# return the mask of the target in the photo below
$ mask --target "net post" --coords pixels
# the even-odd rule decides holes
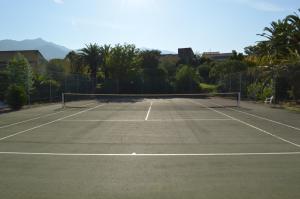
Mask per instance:
[[[66,94],[62,93],[62,108],[65,108],[65,95]]]
[[[241,95],[241,94],[242,93],[238,92],[238,100],[237,98],[238,103],[237,101],[237,106],[240,107]]]

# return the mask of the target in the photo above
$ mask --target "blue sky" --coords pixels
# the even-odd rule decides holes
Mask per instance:
[[[13,39],[17,40],[30,39],[41,37],[46,40],[54,42],[72,49],[82,48],[86,43],[95,42],[99,44],[134,43],[138,47],[144,47],[168,50],[176,52],[178,47],[192,47],[196,52],[213,51],[230,52],[233,48],[242,52],[244,47],[251,45],[262,38],[255,35],[261,33],[264,27],[269,25],[271,21],[279,19],[296,11],[300,6],[300,0],[0,0],[1,13],[0,11],[1,24],[0,39]]]

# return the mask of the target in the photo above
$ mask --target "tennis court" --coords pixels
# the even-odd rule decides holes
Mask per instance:
[[[78,99],[71,103],[69,107],[61,108],[61,104],[54,104],[0,115],[0,198],[150,198],[257,198],[300,198],[300,114],[249,102],[241,102],[240,107],[229,99],[178,96],[164,97],[157,95],[143,98],[130,96],[103,100]]]

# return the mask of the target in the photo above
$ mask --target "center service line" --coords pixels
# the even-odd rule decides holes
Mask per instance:
[[[147,121],[152,107],[153,102],[151,101],[147,114],[145,118],[145,121]]]

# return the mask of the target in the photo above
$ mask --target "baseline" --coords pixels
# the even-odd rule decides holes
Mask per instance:
[[[152,156],[156,157],[167,156],[256,156],[277,155],[300,155],[300,151],[295,151],[293,152],[273,152],[263,153],[265,152],[257,153],[198,153],[192,154],[194,153],[184,154],[140,154],[136,153],[126,154],[112,154],[92,153],[41,153],[21,152],[0,152],[0,155],[22,155],[43,156]]]

